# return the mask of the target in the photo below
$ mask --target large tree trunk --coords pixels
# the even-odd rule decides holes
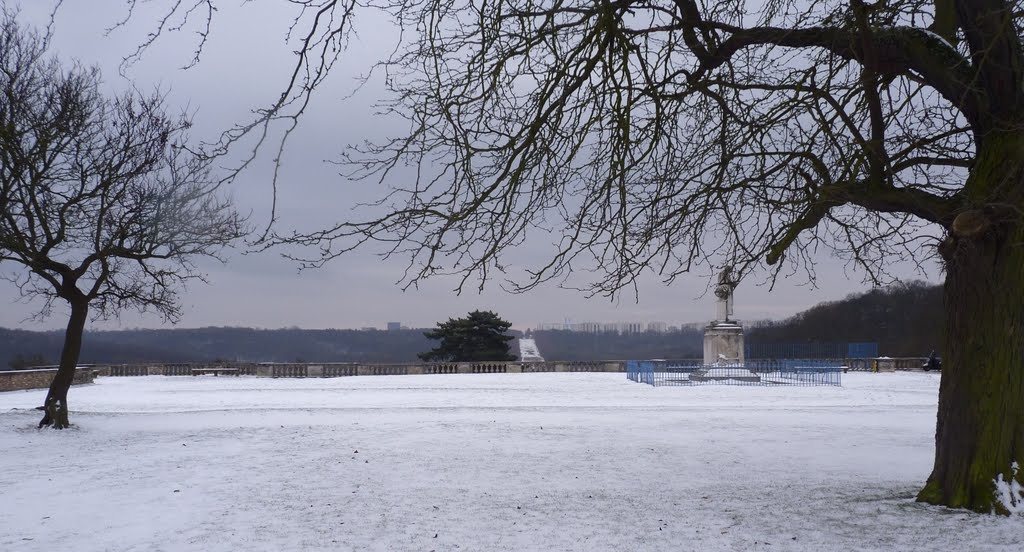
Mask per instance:
[[[946,314],[945,346],[940,387],[934,470],[917,499],[929,503],[984,512],[1010,513],[1010,509],[1024,511],[1024,498],[1019,491],[1010,494],[1006,483],[1014,479],[1024,485],[1024,221],[1019,210],[1024,182],[1024,135],[992,148],[980,152],[968,184],[980,207],[959,214],[940,250],[946,264],[944,299]]]
[[[51,426],[56,429],[69,428],[67,394],[73,380],[81,349],[83,335],[88,313],[88,302],[84,300],[71,302],[71,313],[66,330],[59,368],[51,384],[44,405],[45,413],[38,427]]]

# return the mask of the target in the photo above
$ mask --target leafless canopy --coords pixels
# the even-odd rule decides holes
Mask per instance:
[[[207,162],[185,149],[187,119],[167,116],[161,95],[144,96],[135,92],[110,100],[99,92],[100,77],[96,69],[77,66],[63,68],[46,53],[46,39],[19,25],[15,13],[4,10],[0,22],[0,267],[25,295],[45,298],[44,316],[55,298],[86,305],[98,317],[111,316],[128,307],[154,311],[173,321],[180,314],[175,295],[184,281],[202,276],[193,263],[197,256],[211,256],[244,233],[244,223],[226,199],[217,197],[217,182],[210,178]]]
[[[590,291],[609,295],[630,286],[644,270],[653,269],[667,281],[697,266],[730,261],[741,276],[768,264],[772,278],[787,269],[805,270],[813,278],[810,256],[821,247],[859,263],[875,281],[889,279],[885,268],[892,259],[922,259],[934,250],[924,246],[944,234],[963,205],[963,189],[980,139],[1007,122],[990,99],[1003,92],[1018,102],[1021,81],[997,76],[1018,58],[1020,2],[1005,0],[762,0],[291,0],[298,10],[287,37],[297,53],[294,71],[281,96],[252,122],[225,133],[225,148],[254,133],[263,138],[273,122],[297,120],[345,47],[359,14],[371,10],[388,14],[401,31],[398,48],[377,65],[392,93],[382,108],[409,121],[408,132],[391,140],[351,147],[341,160],[348,176],[385,180],[391,191],[377,206],[383,214],[368,221],[353,217],[313,234],[278,236],[277,240],[311,246],[316,253],[306,261],[315,266],[369,242],[410,260],[407,284],[443,271],[482,281],[504,271],[503,254],[526,240],[552,242],[550,261],[534,267],[514,285],[519,290],[581,270],[593,271]],[[168,20],[209,30],[217,0],[168,3]]]

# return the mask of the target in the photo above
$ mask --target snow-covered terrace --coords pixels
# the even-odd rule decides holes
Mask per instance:
[[[931,469],[938,375],[925,373],[847,374],[841,387],[653,387],[627,382],[624,374],[546,373],[298,379],[187,377],[103,378],[70,391],[73,428],[62,432],[34,430],[43,390],[0,393],[0,550],[26,552],[60,550],[152,551],[430,550],[717,551],[756,550],[775,551],[1019,551],[1024,540],[1024,517],[984,516],[918,504],[912,499]]]

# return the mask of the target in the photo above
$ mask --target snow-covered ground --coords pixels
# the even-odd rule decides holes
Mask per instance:
[[[72,429],[63,432],[34,430],[44,391],[0,393],[0,551],[116,551],[463,550],[689,551],[1024,550],[1024,517],[985,516],[921,505],[912,500],[931,468],[938,376],[934,374],[845,374],[843,387],[655,387],[628,382],[623,374],[578,373],[356,377],[312,380],[212,377],[99,378],[96,384],[71,389]]]

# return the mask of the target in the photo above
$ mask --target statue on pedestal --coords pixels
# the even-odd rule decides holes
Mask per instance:
[[[704,367],[690,375],[690,381],[702,381],[725,380],[748,382],[760,382],[760,377],[745,366],[745,354],[744,331],[740,323],[732,319],[734,291],[740,280],[734,272],[734,265],[725,265],[719,275],[714,292],[717,299],[717,318],[705,328],[704,339]]]
[[[730,317],[734,314],[733,307],[733,300],[734,290],[737,286],[738,282],[733,274],[733,269],[732,265],[726,265],[723,269],[718,278],[718,282],[714,294],[718,297],[717,308],[717,321],[730,322]]]

